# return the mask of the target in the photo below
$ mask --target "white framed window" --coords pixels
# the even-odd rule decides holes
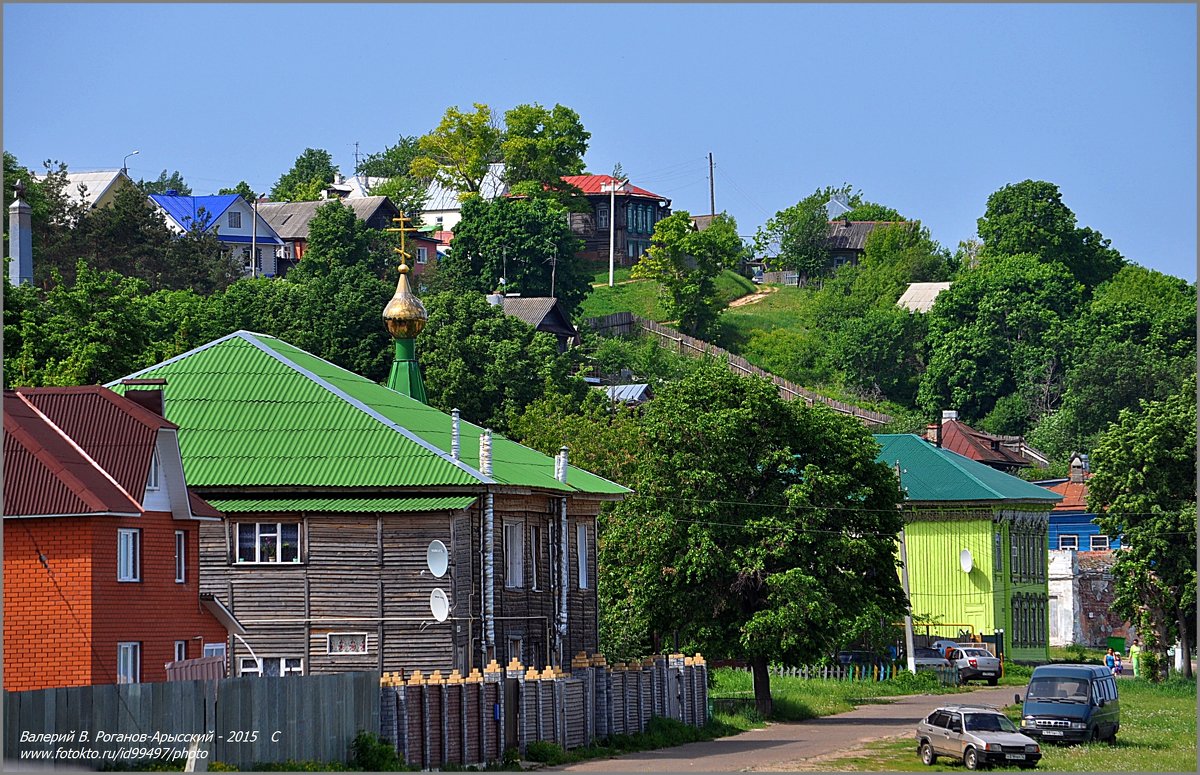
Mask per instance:
[[[118,582],[137,582],[141,581],[140,570],[140,545],[141,529],[119,528],[117,532],[118,542]]]
[[[239,676],[262,676],[262,665],[259,659],[251,657],[244,657],[240,659],[239,672]]]
[[[576,527],[577,537],[576,541],[577,557],[578,589],[589,589],[588,566],[588,539],[587,526],[579,523]]]
[[[174,642],[174,661],[184,661],[187,657],[187,640],[178,640]]]
[[[328,633],[327,638],[327,654],[333,655],[340,654],[367,654],[367,633]]]
[[[1070,534],[1061,534],[1059,537],[1059,550],[1078,550],[1078,535]]]
[[[117,684],[140,683],[141,656],[141,642],[119,642],[117,646],[118,653]]]
[[[609,226],[609,210],[607,205],[597,205],[596,212],[597,228],[602,229],[607,229]]]
[[[520,522],[506,522],[503,527],[504,553],[506,566],[505,585],[510,588],[520,588],[524,586],[524,555],[524,524]]]
[[[1107,535],[1099,534],[1090,536],[1090,551],[1104,551],[1110,548],[1109,538]]]
[[[241,228],[241,212],[234,210],[228,211],[227,224],[229,228]]]
[[[299,523],[238,523],[236,527],[237,531],[237,548],[236,563],[300,563]]]
[[[203,647],[203,651],[202,653],[204,657],[218,656],[223,657],[226,655],[226,643],[205,643]]]
[[[239,676],[257,676],[274,677],[303,674],[303,659],[296,657],[292,658],[284,657],[272,657],[256,659],[252,657],[242,657],[240,661]]]
[[[416,264],[427,264],[428,260],[428,249],[425,247],[418,247],[417,249]]]
[[[530,525],[531,573],[531,586],[534,591],[540,591],[539,582],[539,558],[542,546],[542,527],[539,525]]]
[[[186,583],[186,531],[175,530],[175,583]]]
[[[160,464],[157,449],[153,454],[145,486],[147,490],[158,490],[160,487]]]

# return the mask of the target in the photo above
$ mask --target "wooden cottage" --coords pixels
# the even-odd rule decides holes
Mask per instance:
[[[228,645],[234,674],[288,675],[364,670],[465,670],[516,657],[531,666],[561,665],[578,651],[597,651],[596,516],[604,501],[622,498],[627,489],[527,447],[426,405],[411,345],[425,315],[403,277],[385,318],[396,339],[397,359],[388,386],[377,384],[273,337],[240,330],[133,375],[164,378],[165,415],[179,426],[180,448],[190,484],[227,516],[223,522],[204,525],[201,535],[201,585],[237,615],[247,634]]]
[[[1049,513],[1061,496],[910,434],[876,434],[882,449],[876,460],[897,468],[905,495],[904,509],[911,606],[914,616],[926,616],[989,640],[1003,630],[1003,650],[1008,659],[1039,661],[1048,660],[1048,564],[1047,533]],[[943,632],[953,638],[957,632]]]

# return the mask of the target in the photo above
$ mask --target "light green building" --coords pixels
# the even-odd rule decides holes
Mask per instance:
[[[904,504],[910,597],[914,617],[931,617],[946,624],[970,626],[976,636],[991,636],[1002,630],[1005,659],[1020,661],[1044,661],[1048,660],[1048,514],[1061,496],[909,434],[883,434],[875,436],[882,448],[877,460],[898,469],[906,499]],[[939,630],[942,637],[954,638],[957,631]]]

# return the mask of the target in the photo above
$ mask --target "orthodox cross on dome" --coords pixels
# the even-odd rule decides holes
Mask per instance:
[[[398,268],[399,276],[395,293],[383,311],[383,318],[388,330],[394,341],[394,358],[387,384],[389,388],[426,403],[426,395],[415,353],[415,338],[423,329],[428,318],[427,312],[418,297],[412,292],[408,277],[410,270],[406,260],[410,257],[405,250],[405,234],[417,230],[406,224],[408,219],[402,215],[392,220],[400,226],[385,231],[401,234],[401,246],[394,250],[401,255],[402,261]]]

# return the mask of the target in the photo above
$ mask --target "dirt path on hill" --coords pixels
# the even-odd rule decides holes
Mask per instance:
[[[778,289],[774,286],[764,286],[762,289],[751,294],[733,300],[727,307],[731,308],[743,306],[760,302],[769,295]]]

